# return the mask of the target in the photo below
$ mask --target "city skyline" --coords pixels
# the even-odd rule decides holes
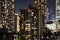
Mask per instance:
[[[0,40],[56,40],[54,39],[58,40],[56,39],[60,40],[60,0],[0,0]]]

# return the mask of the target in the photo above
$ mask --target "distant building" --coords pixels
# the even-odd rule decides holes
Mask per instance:
[[[38,40],[41,40],[43,33],[42,35],[43,32],[41,31],[45,28],[43,27],[46,27],[46,5],[47,1],[46,3],[47,0],[35,0],[35,4],[37,5],[38,11],[38,23],[39,21],[38,27],[39,25],[38,30],[39,30],[38,33]]]
[[[42,0],[44,1],[40,0],[41,1],[36,0],[35,1],[35,3],[33,4],[29,4],[29,8],[27,10],[25,9],[20,9],[20,23],[19,21],[20,25],[20,39],[23,40],[40,40],[41,38],[41,32],[43,27],[45,27],[45,22],[46,18],[45,20],[46,13],[45,15],[46,11],[45,13],[46,6],[45,3],[46,5],[46,0]],[[41,3],[41,4],[40,5],[40,3]]]
[[[38,30],[38,13],[35,11],[38,11],[33,9],[31,10],[32,9],[24,10],[26,9],[21,9],[20,12],[21,12],[20,15],[20,30],[21,40],[26,40],[24,39],[29,40],[33,40],[38,39],[38,34],[37,36]]]
[[[0,0],[0,28],[7,28],[8,29],[8,33],[9,32],[16,30],[14,28],[14,0]]]
[[[60,30],[60,0],[56,0],[56,19],[57,29]]]
[[[0,40],[13,40],[14,38],[12,33],[16,32],[15,31],[15,27],[14,18],[14,0],[0,0]]]
[[[18,33],[20,32],[20,27],[19,23],[20,19],[19,14],[21,13],[15,13],[15,32]]]

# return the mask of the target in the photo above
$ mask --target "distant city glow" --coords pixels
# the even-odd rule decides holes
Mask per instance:
[[[56,30],[56,24],[54,23],[50,24],[47,24],[47,28],[51,30]]]

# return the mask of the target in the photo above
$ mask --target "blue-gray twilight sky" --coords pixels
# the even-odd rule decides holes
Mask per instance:
[[[15,12],[18,12],[20,8],[21,9],[25,9],[28,8],[28,4],[30,4],[34,2],[34,0],[15,0]],[[55,0],[47,0],[47,4],[49,8],[50,6],[54,8],[55,10]]]
[[[28,4],[30,4],[34,2],[34,0],[15,0],[15,12],[18,12],[20,8],[21,9],[25,9],[28,8]]]

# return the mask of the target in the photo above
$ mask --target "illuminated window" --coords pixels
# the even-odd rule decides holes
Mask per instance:
[[[22,23],[22,29],[24,29],[24,25]]]
[[[14,2],[14,0],[11,1]]]
[[[30,20],[26,20],[26,22],[30,22]]]
[[[32,29],[38,29],[36,27],[32,27]]]
[[[34,12],[31,12],[31,16],[35,15],[34,14]]]
[[[41,2],[44,2],[44,0],[41,0]]]
[[[35,21],[34,23],[36,23]]]
[[[14,4],[12,4],[12,8],[14,8]]]
[[[43,3],[42,5],[41,3],[41,7],[44,7]]]
[[[7,6],[7,4],[4,5]]]
[[[30,37],[30,35],[26,35],[26,37]]]
[[[34,31],[34,35],[37,35],[37,31]]]
[[[26,31],[30,31],[30,24],[25,24],[25,29]]]
[[[36,16],[33,17],[36,19]]]
[[[38,3],[36,0],[35,3]]]

